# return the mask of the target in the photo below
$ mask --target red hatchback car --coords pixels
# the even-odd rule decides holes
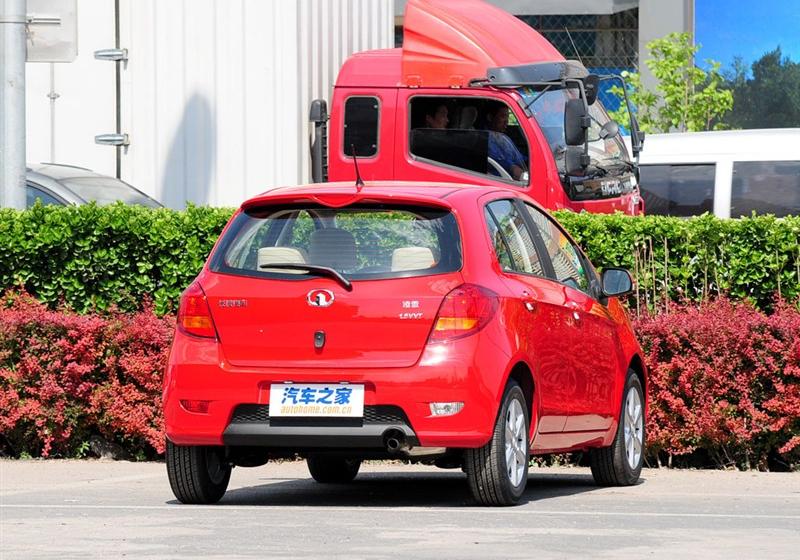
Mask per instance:
[[[327,484],[353,481],[364,458],[394,458],[464,469],[473,497],[484,506],[517,503],[525,488],[530,454],[589,450],[594,480],[605,485],[635,484],[642,469],[647,381],[641,351],[619,297],[632,291],[631,277],[624,269],[606,269],[601,277],[558,223],[527,196],[505,188],[448,184],[374,183],[361,187],[337,183],[273,189],[244,203],[229,222],[199,276],[183,294],[164,386],[168,476],[175,496],[183,503],[212,503],[224,496],[233,466],[259,466],[276,457],[304,455],[313,479]]]

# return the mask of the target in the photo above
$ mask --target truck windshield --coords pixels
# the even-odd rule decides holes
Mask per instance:
[[[552,89],[544,91],[528,87],[517,88],[523,100],[523,106],[528,106],[547,140],[559,169],[563,172],[564,168],[566,145],[564,133],[564,119],[566,101],[578,95],[575,89]],[[589,107],[591,122],[588,132],[589,152],[593,165],[600,167],[612,166],[621,161],[630,161],[620,137],[601,139],[600,134],[603,125],[611,120],[599,99]]]

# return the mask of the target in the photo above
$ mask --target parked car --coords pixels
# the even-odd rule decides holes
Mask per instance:
[[[125,182],[113,177],[99,174],[84,168],[61,164],[45,163],[28,167],[26,181],[26,207],[32,207],[38,199],[42,204],[69,205],[79,205],[94,201],[99,205],[106,205],[119,201],[129,204],[135,204],[153,208],[164,207],[159,202]]]
[[[516,190],[485,186],[383,182],[357,187],[348,182],[273,189],[242,204],[226,227],[199,276],[182,295],[175,336],[165,376],[163,401],[167,438],[166,465],[173,493],[183,503],[213,503],[225,494],[232,466],[259,466],[276,457],[304,455],[312,477],[320,483],[352,481],[365,458],[395,458],[465,469],[472,494],[480,505],[510,505],[519,500],[525,488],[530,454],[589,450],[594,480],[603,485],[629,485],[638,481],[643,459],[647,378],[641,352],[619,297],[632,291],[632,277],[623,269],[609,268],[599,275],[573,240],[532,198]]]
[[[720,131],[647,135],[646,148],[640,155],[640,189],[645,202],[645,213],[652,215],[692,216],[708,212],[722,218],[748,216],[753,212],[779,216],[800,215],[800,129],[765,129],[755,130]]]

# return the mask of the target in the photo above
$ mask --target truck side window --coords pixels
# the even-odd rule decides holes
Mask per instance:
[[[528,143],[522,128],[508,105],[496,99],[469,97],[441,97],[419,96],[411,99],[410,113],[411,117],[409,145],[411,155],[419,159],[476,174],[492,176],[500,180],[517,184],[527,184],[529,159]]]
[[[713,213],[716,164],[665,164],[661,165],[640,165],[640,188],[644,201],[647,214],[677,216],[692,216],[708,212]]]
[[[800,161],[751,161],[749,162],[734,162],[731,199],[731,217],[749,216],[753,211],[759,214],[771,213],[778,217],[800,214]]]
[[[343,151],[346,156],[353,157],[353,147],[357,157],[371,157],[376,155],[378,151],[379,117],[379,100],[374,97],[349,97],[345,103],[344,126],[344,140]]]

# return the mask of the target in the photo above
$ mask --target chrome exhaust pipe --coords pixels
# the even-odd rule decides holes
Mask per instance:
[[[384,435],[384,439],[386,450],[392,454],[401,452],[404,449],[408,447],[405,434],[399,430],[389,430]]]

